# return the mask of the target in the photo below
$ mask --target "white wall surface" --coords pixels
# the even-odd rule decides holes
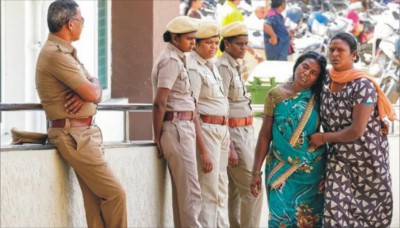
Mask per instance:
[[[86,227],[86,222],[82,196],[77,179],[73,171],[58,154],[54,149],[44,149],[40,150],[1,151],[1,218],[0,223],[2,227]],[[108,163],[122,183],[126,191],[127,199],[128,227],[173,227],[171,182],[165,161],[158,160],[155,146],[138,146],[128,145],[118,146],[105,148],[105,155]]]

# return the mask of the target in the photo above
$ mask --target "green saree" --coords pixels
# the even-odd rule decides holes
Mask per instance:
[[[309,144],[308,146],[309,136],[318,130],[318,108],[315,104],[311,103],[308,112],[310,117],[304,117],[305,124],[303,129],[297,129],[303,117],[312,94],[310,90],[304,90],[293,97],[285,99],[280,93],[280,89],[276,88],[269,92],[265,105],[273,109],[273,118],[272,141],[270,147],[270,152],[266,169],[266,177],[267,193],[269,208],[269,227],[321,227],[324,201],[324,177],[326,160],[325,155],[325,148],[321,147],[314,151],[308,152]],[[292,146],[289,141],[296,130],[300,133],[297,139],[293,141]]]

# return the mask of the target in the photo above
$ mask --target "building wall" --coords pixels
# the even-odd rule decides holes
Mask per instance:
[[[153,63],[157,58],[165,44],[162,39],[162,35],[165,31],[165,27],[168,21],[179,14],[179,0],[162,1],[156,0],[137,0],[133,1],[112,1],[112,98],[127,97],[130,103],[152,103],[151,71]],[[152,117],[147,113],[132,113],[130,117],[131,139],[140,140],[145,140],[152,139]]]
[[[0,222],[2,227],[86,227],[86,222],[81,191],[74,172],[65,162],[54,149],[39,146],[34,150],[19,145],[20,150],[9,150],[3,147],[0,153],[1,157],[1,218]],[[136,144],[105,146],[105,156],[110,166],[122,183],[126,191],[127,199],[128,227],[173,227],[172,208],[172,198],[170,178],[167,169],[166,162],[157,158],[156,147],[152,144]]]

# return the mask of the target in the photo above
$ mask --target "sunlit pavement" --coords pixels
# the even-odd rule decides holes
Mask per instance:
[[[393,217],[392,221],[391,228],[400,228],[400,211],[399,209],[400,205],[400,201],[399,197],[400,193],[400,185],[399,187],[400,179],[400,155],[399,157],[400,149],[400,134],[399,121],[395,121],[395,127],[394,125],[395,133],[388,136],[390,149],[389,150],[390,163],[390,167],[392,178],[392,191],[394,196],[394,200],[393,207],[394,205]],[[261,227],[267,227],[268,222],[268,208],[266,195],[264,190],[264,197],[261,222]],[[262,120],[260,118],[256,118],[253,124],[254,128],[255,136],[257,139]]]

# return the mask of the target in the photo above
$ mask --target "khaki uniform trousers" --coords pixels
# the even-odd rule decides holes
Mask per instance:
[[[201,198],[200,187],[198,179],[196,155],[195,136],[195,129],[193,121],[185,121],[173,120],[173,121],[164,121],[161,136],[161,146],[170,171],[171,176],[173,200],[173,214],[175,227],[200,227],[200,224],[198,220],[201,208]]]
[[[197,154],[198,159],[199,177],[202,199],[203,199],[201,212],[199,220],[203,227],[229,227],[228,210],[228,184],[227,169],[229,154],[229,142],[230,144],[228,127],[224,125],[201,123],[202,133],[206,147],[208,150],[213,166],[213,170],[209,173],[204,173],[202,170],[202,165],[199,151]]]
[[[241,227],[247,228],[250,227],[260,227],[260,218],[262,209],[263,195],[261,193],[258,197],[254,197],[251,193],[250,185],[252,177],[252,168],[255,154],[254,145],[254,134],[253,126],[246,126],[242,127],[230,127],[229,132],[239,158],[239,165],[235,167],[228,167],[229,183],[229,221],[232,228]]]
[[[103,154],[102,145],[102,135],[100,129],[95,125],[83,127],[69,127],[69,122],[67,118],[65,128],[48,128],[49,142],[56,147],[59,153],[74,170],[81,188],[86,214],[87,225],[91,228],[114,228],[127,227],[126,195],[122,185],[107,164]]]

